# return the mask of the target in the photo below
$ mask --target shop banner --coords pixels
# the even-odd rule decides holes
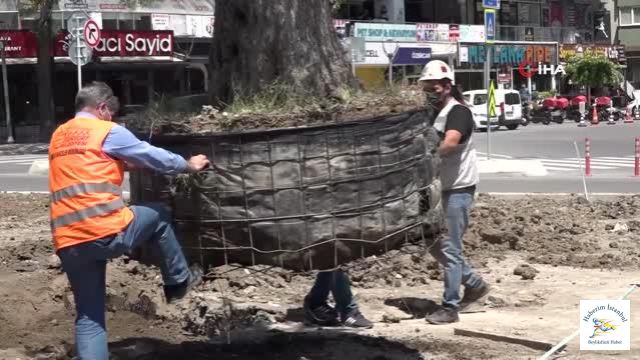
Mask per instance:
[[[499,65],[505,65],[518,66],[525,61],[537,66],[538,63],[547,64],[555,64],[556,60],[556,50],[555,46],[536,45],[498,45],[490,47],[492,63]],[[483,64],[486,60],[485,46],[468,46],[468,63],[473,64]]]
[[[199,16],[187,15],[186,17],[187,31],[188,35],[198,38],[209,38],[213,37],[214,27],[214,16]]]
[[[0,30],[0,39],[5,42],[5,50],[7,58],[33,58],[37,57],[37,38],[36,33],[28,30]]]
[[[134,57],[157,56],[173,56],[173,31],[132,31],[102,30],[101,35],[101,41],[94,50],[94,56],[100,57],[105,56]],[[55,55],[64,57],[68,56],[68,47],[70,40],[70,35],[66,31],[58,33],[56,40],[55,49]]]
[[[449,24],[420,23],[416,24],[416,40],[419,42],[450,42],[450,28]]]
[[[386,41],[390,39],[398,41],[415,42],[416,38],[416,25],[404,24],[369,23],[356,23],[354,29],[354,36],[365,38],[366,41]]]
[[[561,62],[565,62],[569,60],[570,57],[575,56],[580,53],[605,57],[612,61],[620,63],[624,63],[624,47],[614,46],[585,45],[563,44],[560,48],[560,52],[559,57]]]
[[[421,42],[482,42],[484,43],[486,39],[485,33],[485,29],[483,25],[467,25],[447,24],[425,23],[418,23],[416,26],[416,41]]]
[[[460,42],[480,42],[484,43],[486,40],[485,29],[483,25],[460,25],[459,30],[460,34],[459,39]]]
[[[395,65],[424,65],[431,60],[432,53],[431,48],[423,47],[401,47],[397,49],[397,50],[391,62]]]

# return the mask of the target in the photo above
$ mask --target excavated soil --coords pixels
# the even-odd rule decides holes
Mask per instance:
[[[161,281],[158,270],[125,258],[110,261],[108,269],[107,314],[110,345],[116,359],[372,359],[483,359],[532,358],[542,353],[523,346],[457,336],[418,320],[434,310],[441,293],[442,270],[427,252],[434,241],[428,238],[425,243],[418,241],[379,257],[361,259],[345,266],[351,277],[356,298],[363,312],[377,324],[371,331],[349,331],[339,328],[321,330],[303,325],[301,305],[305,294],[313,283],[315,274],[294,272],[268,266],[240,267],[233,264],[216,268],[207,275],[207,281],[184,301],[176,305],[164,304],[161,294]],[[573,305],[554,301],[561,291],[584,284],[601,284],[598,273],[610,273],[612,280],[624,272],[640,271],[640,197],[627,197],[606,201],[586,201],[579,197],[497,198],[479,195],[472,213],[470,229],[465,239],[465,253],[472,265],[490,281],[494,290],[477,310],[489,317],[486,321],[469,316],[460,325],[479,323],[485,329],[493,311],[497,314],[494,323],[503,323],[507,312],[515,320],[523,309],[532,316],[516,333],[551,334],[547,331],[535,331],[534,323],[551,311],[569,312]],[[73,297],[51,246],[47,217],[47,197],[43,195],[0,194],[0,323],[0,358],[72,359],[73,355]],[[551,340],[558,340],[569,334],[556,334]],[[568,270],[572,275],[571,281],[566,279]]]

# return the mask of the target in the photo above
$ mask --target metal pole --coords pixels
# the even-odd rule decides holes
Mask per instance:
[[[490,79],[491,59],[490,46],[485,44],[485,53],[484,80],[485,86],[487,93],[487,154],[488,161],[491,157],[491,145],[490,138],[491,128],[491,124],[490,111],[491,113],[489,97]]]
[[[8,134],[7,143],[14,143],[14,141],[11,117],[9,100],[8,85],[7,72],[5,43],[3,41],[1,55],[2,59],[2,71],[3,81],[4,97],[6,117],[7,132]]]
[[[391,88],[393,83],[392,62],[392,55],[390,54],[388,55],[389,61],[389,66],[388,73],[389,85]]]
[[[80,64],[82,54],[81,50],[81,46],[84,46],[84,44],[81,44],[82,29],[80,29],[80,23],[79,19],[77,20],[78,24],[76,28],[76,36],[78,45],[76,51],[77,59],[77,63],[78,85],[78,92],[82,87],[82,79],[81,62]]]

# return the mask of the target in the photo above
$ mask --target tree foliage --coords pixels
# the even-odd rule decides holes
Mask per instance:
[[[624,80],[619,70],[619,66],[610,61],[606,57],[590,54],[586,54],[582,56],[575,56],[568,60],[567,66],[565,68],[566,76],[576,84],[593,88],[605,86],[614,86],[619,84]]]

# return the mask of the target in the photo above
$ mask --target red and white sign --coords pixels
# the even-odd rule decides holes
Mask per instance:
[[[103,30],[99,42],[94,49],[93,55],[99,57],[107,56],[110,57],[138,57],[161,56],[173,56],[173,31],[143,31]],[[65,38],[67,34],[61,31],[56,42],[56,56],[68,56],[67,48],[64,45],[66,42]]]
[[[100,42],[101,36],[101,32],[99,27],[97,23],[92,19],[90,19],[85,23],[83,33],[85,42],[92,48],[96,48]]]

